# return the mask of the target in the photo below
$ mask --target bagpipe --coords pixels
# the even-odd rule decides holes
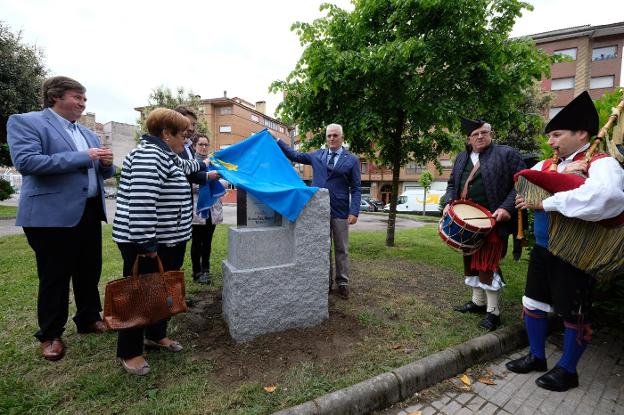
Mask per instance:
[[[595,222],[566,217],[556,212],[547,212],[549,216],[549,234],[548,249],[554,255],[600,280],[614,276],[624,274],[624,212],[613,218]],[[576,189],[585,183],[586,178],[577,174],[561,173],[557,172],[557,165],[559,158],[558,150],[555,150],[548,169],[543,171],[526,169],[516,174],[516,191],[530,204],[537,204],[554,193]],[[624,98],[612,112],[606,124],[602,127],[585,155],[585,160],[588,164],[600,157],[595,154],[600,144],[604,142],[609,154],[622,164],[624,160],[624,146],[623,148],[624,123],[620,122],[613,129],[611,139],[608,135],[609,130],[621,115],[624,108]],[[518,239],[524,239],[521,211],[518,211]]]

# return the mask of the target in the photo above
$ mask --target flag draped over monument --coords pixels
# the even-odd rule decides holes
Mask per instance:
[[[211,159],[213,165],[222,177],[234,185],[243,189],[260,201],[291,221],[295,221],[311,197],[317,192],[318,188],[306,186],[276,143],[274,137],[265,129],[230,147],[217,151]]]

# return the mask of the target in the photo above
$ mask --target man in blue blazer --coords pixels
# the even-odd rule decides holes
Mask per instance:
[[[59,76],[48,79],[44,82],[42,91],[44,106],[42,111],[11,115],[7,123],[8,141],[13,164],[23,176],[16,225],[23,227],[28,241],[36,256],[39,285],[37,310],[39,329],[35,336],[41,343],[41,353],[47,360],[59,360],[64,356],[65,346],[61,338],[68,317],[69,285],[71,278],[77,311],[74,320],[79,333],[101,333],[107,329],[100,317],[101,306],[98,288],[102,263],[101,221],[106,220],[103,179],[111,177],[114,172],[112,150],[101,149],[99,139],[93,132],[76,122],[86,107],[85,87],[73,79]]]
[[[336,270],[335,279],[341,298],[348,299],[349,295],[348,280],[349,267],[348,258],[348,226],[357,223],[361,198],[360,160],[342,146],[344,139],[342,126],[338,124],[331,124],[326,127],[326,138],[327,148],[307,153],[297,152],[278,139],[278,144],[284,153],[291,161],[311,165],[313,169],[313,177],[312,186],[329,189],[331,216],[330,223],[331,239],[333,244]],[[331,264],[330,260],[330,272],[329,291],[331,292],[333,282]]]

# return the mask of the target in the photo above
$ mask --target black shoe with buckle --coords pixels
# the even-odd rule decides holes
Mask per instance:
[[[472,301],[468,301],[468,302],[462,305],[454,307],[454,311],[457,311],[463,313],[469,312],[467,313],[484,314],[486,311],[486,305],[479,306],[477,305]]]
[[[345,300],[349,298],[349,290],[348,286],[344,285],[339,285],[338,288],[338,293],[340,297],[340,298],[345,299]]]
[[[540,387],[548,390],[560,392],[564,392],[579,385],[578,380],[578,373],[570,373],[562,367],[557,365],[548,372],[535,380],[535,383]]]
[[[507,369],[513,372],[518,373],[525,374],[534,371],[543,372],[548,370],[547,365],[546,359],[540,359],[530,353],[525,356],[508,362],[506,364]]]
[[[501,324],[501,321],[500,316],[492,314],[493,313],[486,313],[486,315],[481,321],[479,325],[480,327],[488,330],[489,331],[493,331],[497,329]]]

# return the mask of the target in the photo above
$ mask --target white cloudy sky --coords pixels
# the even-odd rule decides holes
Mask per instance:
[[[289,29],[294,21],[309,21],[322,16],[318,9],[323,0],[229,0],[223,1],[121,0],[0,0],[0,18],[15,31],[21,30],[25,42],[43,47],[45,54],[45,62],[52,75],[66,75],[77,79],[88,88],[88,111],[95,112],[99,122],[116,121],[133,123],[137,117],[133,107],[145,104],[151,90],[158,85],[189,88],[204,98],[219,97],[226,89],[229,97],[238,96],[252,102],[266,100],[271,115],[280,100],[280,96],[268,94],[268,87],[272,81],[285,78],[300,57],[301,49],[296,35]],[[585,24],[600,25],[624,20],[624,0],[527,0],[535,6],[534,12],[527,12],[517,23],[512,35],[518,36]],[[326,0],[342,7],[351,8],[349,0]]]

